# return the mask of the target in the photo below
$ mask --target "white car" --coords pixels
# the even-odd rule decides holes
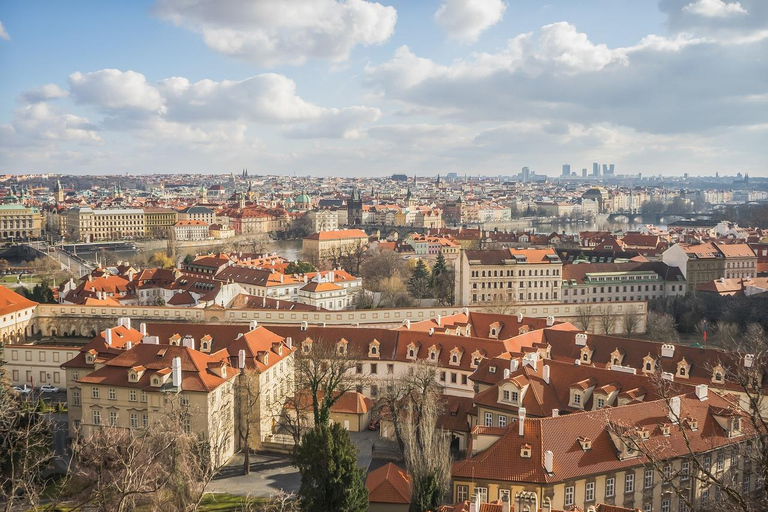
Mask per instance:
[[[55,393],[59,392],[59,388],[49,385],[45,384],[47,385],[42,385],[40,388],[41,392],[46,393]]]
[[[27,394],[31,393],[32,389],[31,387],[25,384],[22,386],[15,386],[14,385],[13,390],[20,394]]]

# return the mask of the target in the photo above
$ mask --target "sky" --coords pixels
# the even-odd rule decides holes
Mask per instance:
[[[0,174],[53,173],[70,174],[231,173],[247,168],[250,174],[361,176],[461,174],[494,176],[517,174],[524,165],[539,173],[557,175],[566,162],[576,172],[597,162],[615,164],[617,174],[669,175],[768,174],[768,0],[380,0],[135,0],[124,2],[6,0],[0,3]]]

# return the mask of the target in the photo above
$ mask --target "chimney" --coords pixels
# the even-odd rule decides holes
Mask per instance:
[[[285,341],[286,344],[289,349],[292,349],[292,344],[293,344],[292,340],[292,336],[291,338],[290,336],[286,338]]]
[[[674,423],[679,422],[681,411],[681,400],[679,396],[676,396],[669,399],[669,409],[668,416],[670,420]]]
[[[141,335],[144,336],[147,334],[147,328],[146,323],[142,322],[141,324],[140,322],[139,330]]]
[[[179,390],[181,389],[182,380],[181,377],[181,357],[174,357],[172,361],[172,380],[173,386]]]
[[[555,321],[555,317],[553,316],[547,316],[546,321],[546,325],[547,327],[551,327],[554,325]]]
[[[550,366],[548,365],[544,365],[543,368],[543,378],[546,384],[550,384]]]
[[[250,330],[255,330],[258,326],[258,321],[254,320],[251,320],[250,323]]]
[[[519,435],[520,437],[524,437],[525,424],[526,412],[526,408],[524,407],[519,407],[518,412]]]
[[[194,338],[190,335],[186,335],[182,340],[182,345],[191,349],[195,349],[195,342]]]
[[[436,317],[436,322],[438,326],[441,326],[441,322],[442,318],[441,315],[438,314]]]
[[[547,473],[552,474],[553,472],[553,453],[551,450],[547,450],[544,454],[544,466]]]
[[[106,344],[110,346],[112,345],[112,335],[111,328],[110,330],[109,328],[105,330],[105,334],[104,335]]]
[[[246,355],[244,349],[240,349],[238,355],[238,369],[243,370],[245,366],[245,359]]]
[[[700,384],[695,387],[695,391],[697,398],[701,401],[707,400],[708,396],[708,385],[706,384]]]
[[[559,415],[559,409],[552,409],[552,417],[558,417]]]

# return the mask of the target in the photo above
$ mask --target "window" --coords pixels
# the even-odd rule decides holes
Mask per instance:
[[[565,493],[564,504],[566,507],[571,506],[574,504],[574,500],[575,490],[574,486],[569,486],[565,487]]]
[[[116,398],[116,392],[114,388],[109,388],[108,391],[108,398],[111,400],[115,400]]]
[[[92,412],[92,423],[95,425],[100,425],[101,418],[99,410],[95,410],[93,411]]]
[[[133,389],[132,388],[129,392],[129,401],[136,402],[137,400],[137,391]]]
[[[138,415],[135,413],[131,413],[130,416],[130,427],[133,428],[138,428]]]
[[[484,503],[488,502],[488,488],[486,487],[476,487],[475,490],[476,494],[480,497],[480,503]]]
[[[605,488],[605,496],[607,497],[611,497],[615,496],[615,479],[616,478],[612,477],[606,479]]]
[[[79,406],[81,403],[80,391],[78,390],[73,390],[73,404]]]
[[[661,503],[661,512],[670,512],[670,499],[663,499]]]
[[[93,387],[92,389],[91,387],[92,394],[92,398],[98,399],[99,397],[99,388]]]
[[[594,501],[595,497],[595,482],[588,482],[586,483],[585,492],[585,501]]]
[[[485,426],[490,427],[492,426],[493,422],[493,414],[490,412],[486,412],[485,415]]]
[[[649,489],[653,487],[653,477],[654,473],[653,469],[645,469],[644,476],[644,487],[645,489]]]
[[[468,486],[466,485],[458,485],[457,488],[457,495],[456,493],[457,502],[463,502],[467,500],[468,500]]]
[[[629,473],[625,475],[625,493],[630,493],[634,492],[634,473]]]
[[[498,419],[498,423],[499,427],[503,428],[506,427],[507,419],[507,417],[503,415],[499,415]]]

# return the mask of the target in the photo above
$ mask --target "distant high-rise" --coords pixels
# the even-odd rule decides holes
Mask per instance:
[[[571,172],[571,169],[569,164],[563,164],[562,167],[562,174],[560,174],[564,177],[566,177],[570,176]]]
[[[595,162],[592,166],[592,176],[600,176],[600,168],[599,163]]]

